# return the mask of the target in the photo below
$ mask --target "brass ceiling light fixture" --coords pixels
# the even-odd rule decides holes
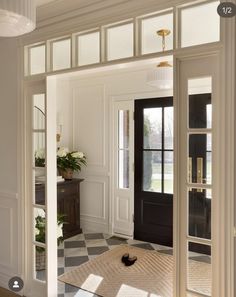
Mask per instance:
[[[157,89],[167,90],[172,88],[173,86],[173,68],[171,64],[167,61],[163,61],[158,64],[156,69],[154,70],[149,71],[147,75],[147,84],[159,88]],[[166,46],[165,39],[171,32],[170,30],[166,29],[161,29],[156,32],[158,36],[162,36],[162,49],[164,53]]]

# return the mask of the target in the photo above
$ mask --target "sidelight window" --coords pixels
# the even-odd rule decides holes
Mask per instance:
[[[129,140],[129,136],[130,138],[129,131],[129,110],[119,110],[118,122],[119,128],[118,144],[118,148],[119,154],[118,152],[119,164],[119,188],[129,188],[129,145],[130,147]]]

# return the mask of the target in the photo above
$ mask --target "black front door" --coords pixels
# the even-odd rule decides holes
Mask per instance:
[[[173,97],[159,98],[139,100],[135,100],[135,191],[134,234],[135,239],[147,241],[164,245],[172,246],[173,240]]]

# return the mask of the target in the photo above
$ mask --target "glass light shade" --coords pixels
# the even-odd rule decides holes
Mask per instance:
[[[147,76],[147,84],[159,88],[157,89],[167,90],[173,88],[173,67],[167,62],[161,62],[157,67],[155,70],[152,70],[148,71]]]
[[[36,23],[36,11],[35,0],[8,0],[6,1],[0,1],[0,36],[5,37],[12,37],[22,35],[31,31],[35,29]]]

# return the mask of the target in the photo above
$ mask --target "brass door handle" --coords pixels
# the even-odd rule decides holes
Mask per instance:
[[[203,158],[198,157],[197,160],[197,182],[198,184],[202,184],[203,182]],[[202,189],[198,189],[197,192],[202,192]]]
[[[189,157],[188,160],[188,182],[191,183],[192,183],[192,157]]]

